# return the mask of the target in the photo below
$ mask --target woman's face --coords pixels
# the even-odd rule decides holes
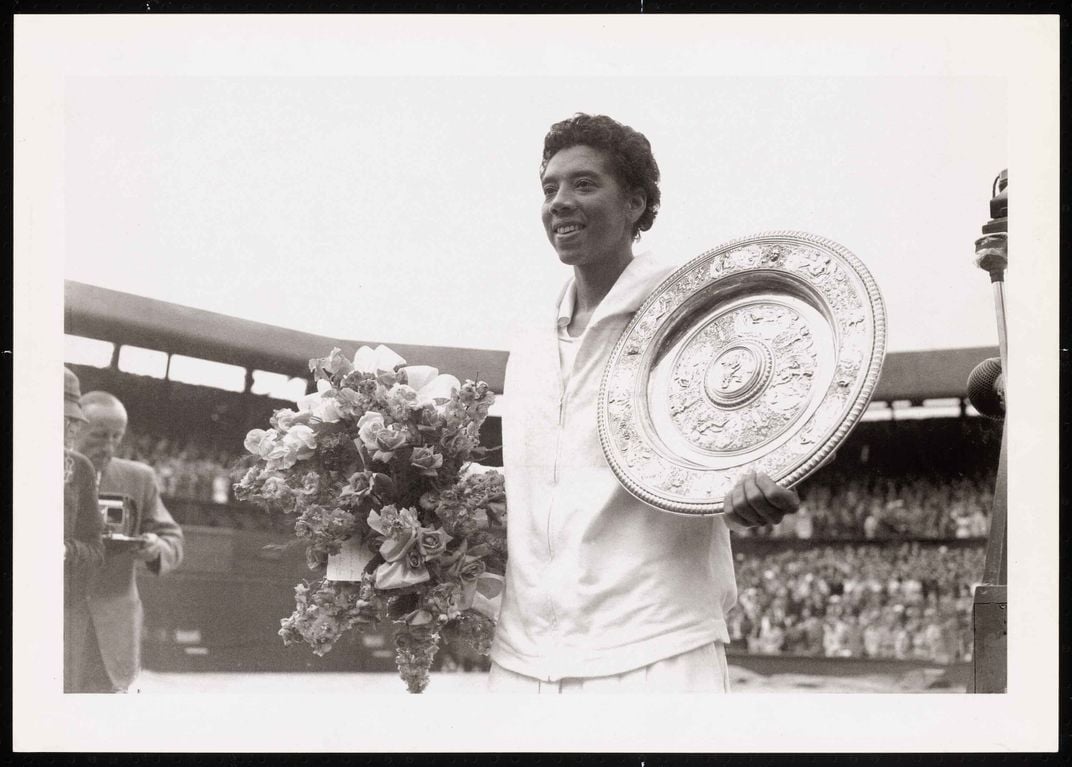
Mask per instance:
[[[542,218],[547,236],[563,263],[572,266],[593,264],[631,253],[632,227],[645,209],[645,199],[643,193],[626,191],[617,181],[605,152],[585,145],[577,145],[559,151],[549,160],[541,180],[544,196]]]

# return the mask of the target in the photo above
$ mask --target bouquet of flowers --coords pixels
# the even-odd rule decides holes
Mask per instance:
[[[407,366],[404,359],[383,345],[376,348],[361,347],[351,362],[337,347],[328,357],[310,360],[318,390],[296,402],[298,410],[276,410],[267,429],[250,430],[244,443],[255,462],[235,485],[236,498],[261,502],[295,516],[294,533],[305,545],[310,569],[325,569],[324,578],[296,585],[296,610],[281,622],[280,634],[287,645],[304,641],[322,656],[346,631],[370,628],[390,619],[395,625],[396,663],[410,693],[422,692],[444,631],[485,655],[489,651],[506,567],[506,507],[502,474],[491,470],[480,472],[473,463],[486,455],[479,443],[479,430],[495,397],[484,382],[460,381],[429,366]]]

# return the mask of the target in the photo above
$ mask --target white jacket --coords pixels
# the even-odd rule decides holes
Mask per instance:
[[[546,680],[619,674],[715,641],[729,642],[724,614],[737,600],[728,529],[721,518],[690,518],[658,511],[630,495],[618,482],[603,455],[597,431],[597,399],[604,367],[617,339],[645,298],[673,270],[644,255],[635,258],[599,305],[581,339],[567,386],[561,384],[555,305],[515,347],[508,360],[504,389],[503,444],[509,519],[507,576],[501,616],[491,654],[493,661],[515,672]]]

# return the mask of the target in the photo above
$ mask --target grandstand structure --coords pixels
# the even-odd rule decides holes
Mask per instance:
[[[397,344],[388,339],[353,340],[323,337],[69,281],[65,285],[66,362],[80,376],[83,391],[106,389],[124,400],[139,444],[160,440],[196,452],[206,467],[215,455],[216,476],[195,493],[181,483],[164,486],[165,502],[187,533],[187,556],[182,569],[167,578],[139,577],[146,608],[145,665],[153,670],[276,671],[393,669],[393,654],[386,634],[373,632],[338,643],[334,651],[320,659],[303,647],[284,648],[276,635],[280,619],[292,611],[294,583],[315,577],[306,569],[302,548],[282,546],[291,540],[285,520],[235,502],[226,491],[227,463],[240,457],[246,431],[265,425],[274,409],[291,406],[297,397],[314,389],[307,361],[338,347],[350,357],[362,345],[385,343],[412,363],[432,365],[461,379],[483,380],[503,398],[506,351]],[[965,381],[976,363],[997,355],[996,347],[888,353],[866,420],[840,450],[822,496],[840,503],[861,493],[885,493],[880,502],[890,508],[889,487],[906,477],[926,488],[926,471],[938,470],[976,488],[993,481],[1001,427],[978,416],[966,401]],[[760,556],[829,545],[882,547],[888,544],[857,531],[850,518],[836,538],[824,539],[836,528],[817,526],[810,541],[793,535],[739,539],[734,548],[742,555]],[[922,537],[910,529],[888,532],[898,546],[915,541],[930,552],[986,547],[977,530],[965,536],[948,524]],[[833,673],[859,673],[860,663],[939,663],[916,654],[910,658],[825,658]],[[502,444],[498,410],[494,408],[481,435],[486,446]],[[875,479],[861,489],[846,479],[863,470]],[[754,645],[742,640],[736,650],[748,653],[747,663],[757,664]],[[964,656],[939,661],[964,675]],[[487,462],[501,466],[501,456],[493,450]],[[921,432],[920,419],[935,419]]]
[[[387,343],[403,357],[447,371],[461,379],[483,380],[497,393],[502,393],[507,351],[390,343],[390,339],[359,341],[324,337],[71,281],[65,281],[65,329],[68,334],[106,341],[115,345],[110,367],[117,370],[120,351],[123,346],[158,349],[170,355],[183,355],[246,368],[245,392],[253,387],[253,370],[263,370],[298,377],[309,377],[308,360],[322,348],[325,354],[335,345],[351,357],[359,346]],[[983,359],[997,355],[997,346],[934,351],[895,352],[888,354],[872,401],[879,403],[903,402],[920,407],[929,400],[966,399],[965,382],[972,368]]]

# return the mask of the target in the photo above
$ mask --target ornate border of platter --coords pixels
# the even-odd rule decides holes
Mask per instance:
[[[598,402],[598,428],[603,451],[618,480],[632,495],[661,510],[694,517],[722,513],[722,498],[746,470],[760,470],[782,485],[793,486],[821,466],[855,426],[873,395],[885,354],[886,318],[882,298],[870,273],[850,251],[828,239],[800,232],[772,232],[735,240],[702,254],[674,272],[646,300],[618,340],[605,369]]]

